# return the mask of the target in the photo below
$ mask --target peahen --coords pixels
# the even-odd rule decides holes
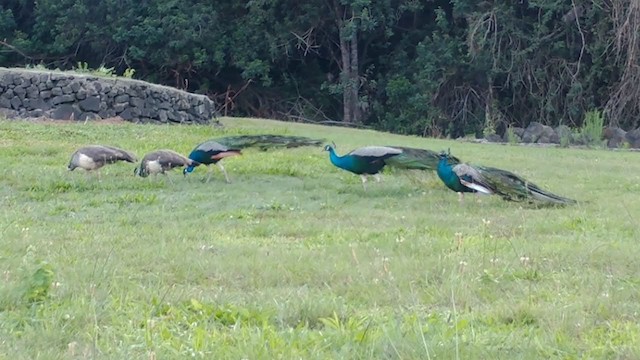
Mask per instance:
[[[142,160],[140,166],[135,168],[134,173],[142,177],[146,177],[152,174],[162,174],[166,175],[166,171],[170,170],[177,167],[183,167],[192,165],[194,161],[174,151],[164,149],[166,150],[160,150],[154,151],[145,155]]]
[[[185,175],[192,172],[194,168],[202,164],[208,166],[216,163],[223,173],[227,182],[231,182],[226,171],[220,162],[223,158],[232,156],[241,155],[242,149],[253,147],[263,150],[271,148],[292,148],[304,146],[318,146],[322,144],[323,140],[316,140],[306,137],[263,134],[265,135],[244,135],[224,137],[210,140],[196,146],[190,154],[189,159],[194,160],[193,164],[186,167],[183,171]],[[211,175],[210,170],[206,181],[209,182]]]
[[[331,163],[337,167],[346,170],[360,176],[364,187],[366,191],[367,176],[372,175],[377,181],[381,181],[379,174],[385,166],[389,166],[404,169],[429,170],[435,170],[439,161],[439,157],[438,153],[430,150],[396,146],[367,146],[356,149],[342,156],[337,155],[335,151],[335,144],[325,146],[324,150],[329,152]]]
[[[464,200],[464,192],[478,193],[490,195],[495,194],[508,201],[524,201],[550,205],[563,205],[577,203],[571,199],[560,196],[544,190],[535,184],[509,171],[491,167],[463,164],[452,161],[449,153],[442,152],[438,163],[437,174],[446,186],[460,195],[460,201]]]
[[[124,161],[132,163],[137,160],[135,155],[124,150],[110,146],[102,145],[91,145],[80,148],[72,154],[67,170],[72,171],[78,167],[88,171],[97,170],[106,165],[115,163],[119,161]],[[97,176],[100,176],[99,171]]]

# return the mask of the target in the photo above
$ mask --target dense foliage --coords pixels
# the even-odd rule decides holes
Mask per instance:
[[[588,110],[603,110],[608,123],[628,128],[637,127],[640,110],[640,3],[634,0],[520,0],[516,1],[438,0],[306,0],[256,0],[244,2],[221,1],[139,0],[5,0],[0,8],[0,63],[5,66],[43,65],[52,68],[68,69],[86,62],[91,67],[113,67],[118,74],[132,68],[138,78],[207,94],[218,102],[222,114],[298,120],[351,122],[402,133],[458,136],[469,133],[503,132],[507,126],[524,126],[534,120],[550,125],[580,126]]]

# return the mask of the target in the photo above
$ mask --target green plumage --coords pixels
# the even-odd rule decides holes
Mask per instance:
[[[576,203],[577,201],[554,194],[541,188],[535,184],[509,171],[497,168],[465,164],[461,163],[454,165],[458,160],[453,160],[449,154],[441,152],[438,170],[438,174],[448,188],[457,192],[480,192],[486,194],[495,194],[501,196],[504,200],[521,202],[523,201],[547,205],[564,205]]]
[[[436,171],[440,157],[439,153],[431,150],[425,149],[397,146],[389,146],[389,147],[401,150],[403,152],[391,158],[386,159],[385,163],[390,166],[403,169],[430,170]],[[460,162],[458,158],[450,156],[450,163],[457,164]]]
[[[487,183],[492,184],[495,192],[505,200],[512,201],[518,201],[537,202],[542,204],[559,205],[575,204],[575,200],[560,196],[545,190],[533,183],[509,171],[496,168],[480,166],[473,166],[485,180]]]
[[[212,140],[230,148],[242,149],[251,147],[258,148],[262,150],[266,150],[272,148],[292,148],[306,146],[320,146],[325,141],[321,139],[312,139],[307,137],[264,134],[262,135],[244,135],[223,137]]]

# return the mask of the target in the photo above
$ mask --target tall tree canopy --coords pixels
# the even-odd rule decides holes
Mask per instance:
[[[112,67],[119,73],[133,68],[137,78],[206,94],[217,101],[223,114],[266,117],[291,120],[344,121],[397,132],[436,136],[455,136],[486,131],[502,131],[508,126],[525,126],[534,120],[549,125],[581,125],[587,110],[603,110],[609,123],[628,128],[637,127],[640,110],[640,3],[635,0],[552,0],[547,1],[407,0],[253,0],[244,2],[185,0],[7,0],[0,4],[0,64],[4,66],[42,65],[66,70],[85,62],[91,67]]]

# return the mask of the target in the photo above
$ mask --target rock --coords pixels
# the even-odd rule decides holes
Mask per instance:
[[[0,118],[5,117],[3,118],[11,119],[15,118],[19,115],[18,114],[16,111],[8,109],[9,108],[0,108]]]
[[[102,110],[97,114],[103,119],[115,117],[117,115],[115,110],[113,109],[104,109],[106,110]]]
[[[82,86],[78,81],[74,81],[69,85],[72,91],[73,92],[77,93],[81,88]]]
[[[168,122],[168,118],[167,111],[162,109],[159,111],[158,117],[161,123],[165,123]]]
[[[22,100],[25,98],[26,93],[26,89],[22,87],[17,87],[13,90],[16,95]]]
[[[538,122],[531,122],[527,128],[525,130],[522,136],[522,141],[525,143],[534,143],[538,141],[544,130],[544,125]]]
[[[25,99],[23,104],[27,109],[28,110],[34,110],[39,109],[45,111],[50,109],[51,107],[47,102],[42,99],[38,98],[39,99]]]
[[[488,134],[490,135],[486,135],[485,138],[488,142],[497,143],[503,142],[503,141],[502,137],[496,134]]]
[[[547,144],[550,143],[554,143],[558,144],[560,143],[559,138],[555,131],[552,127],[545,125],[542,126],[542,131],[539,137],[536,142],[539,143],[543,143]]]
[[[78,120],[82,112],[74,106],[69,104],[63,104],[50,111],[49,112],[51,118],[61,120]]]
[[[571,129],[566,125],[560,125],[554,129],[558,137],[559,143],[563,143],[565,140],[567,145],[570,143],[572,134],[573,133]]]
[[[0,97],[3,98],[9,99],[9,100],[15,96],[15,95],[12,89],[7,89]]]
[[[64,95],[56,96],[51,99],[50,102],[52,105],[56,105],[66,103],[74,102],[75,100],[75,96],[70,94],[66,94]]]
[[[32,84],[26,89],[26,93],[28,98],[34,99],[39,97],[39,90],[37,86]]]
[[[75,94],[77,100],[83,100],[87,98],[87,92],[85,89],[81,88]]]
[[[144,100],[138,97],[131,97],[129,101],[130,104],[135,107],[139,108],[143,108],[144,106]]]
[[[35,109],[30,111],[26,114],[30,117],[37,118],[35,117],[40,117],[44,115],[44,111],[41,109]]]
[[[113,109],[114,109],[116,113],[119,113],[123,111],[127,108],[127,104],[123,103],[117,103],[113,105]]]
[[[20,109],[22,105],[22,101],[21,100],[18,96],[14,96],[10,101],[11,107],[12,108],[15,110],[19,110]]]
[[[9,73],[5,73],[1,78],[0,76],[0,86],[7,88],[10,84],[13,84],[13,74]]]
[[[11,104],[11,100],[8,98],[4,97],[0,97],[0,110],[5,109],[9,109],[12,107]],[[1,112],[0,114],[2,114]]]
[[[114,101],[116,103],[128,103],[130,98],[129,95],[124,94],[122,95],[115,96]]]
[[[521,127],[513,127],[511,128],[515,135],[519,136],[521,139],[524,134],[525,130],[525,129]]]
[[[78,103],[80,109],[86,112],[98,112],[100,109],[100,100],[101,99],[96,96],[91,96],[83,100]]]
[[[603,137],[607,142],[607,148],[617,148],[622,147],[626,139],[626,132],[618,127],[606,127],[603,132]]]
[[[125,120],[129,120],[129,121],[134,119],[134,117],[131,111],[131,108],[125,108],[123,111],[119,112],[118,111],[118,116],[122,117]]]
[[[640,128],[629,131],[629,132],[626,133],[625,137],[631,148],[640,148]]]

